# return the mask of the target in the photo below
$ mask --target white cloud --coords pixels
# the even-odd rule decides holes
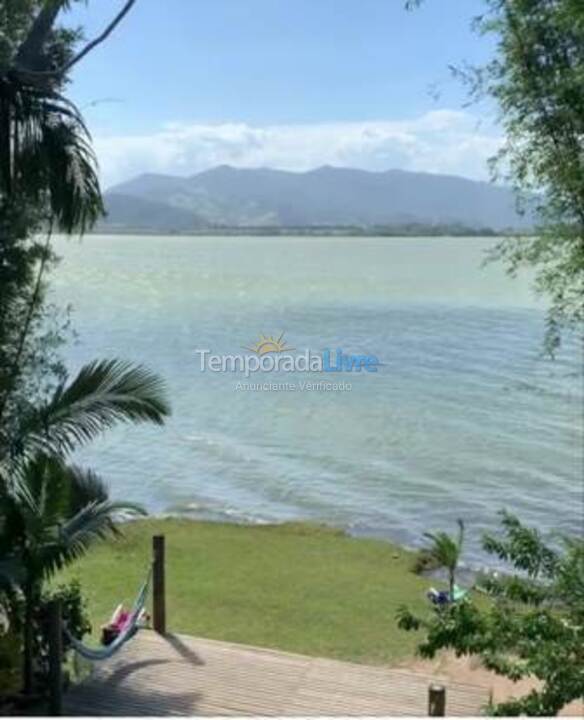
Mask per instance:
[[[152,135],[98,136],[95,141],[104,183],[106,187],[143,172],[156,172],[181,175],[189,175],[220,164],[227,164],[240,167],[270,167],[289,170],[302,171],[326,164],[374,170],[384,170],[392,168],[455,174],[483,179],[488,176],[487,161],[500,147],[501,139],[492,127],[481,127],[476,117],[467,112],[450,110],[436,110],[410,120],[391,121],[334,122],[311,124],[253,126],[243,123],[195,124],[170,124]]]

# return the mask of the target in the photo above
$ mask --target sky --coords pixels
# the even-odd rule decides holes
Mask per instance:
[[[427,0],[419,10],[406,12],[403,0],[139,0],[108,40],[75,67],[70,93],[85,115],[94,138],[103,183],[107,187],[144,172],[190,175],[223,163],[245,168],[262,166],[301,171],[327,164],[381,171],[394,168],[455,174],[482,179],[488,178],[487,160],[502,143],[492,106],[467,106],[465,90],[449,71],[451,65],[484,63],[493,53],[492,39],[478,37],[471,27],[472,18],[484,9],[483,0]],[[67,25],[83,25],[87,39],[99,34],[123,5],[123,0],[88,0],[62,18]]]

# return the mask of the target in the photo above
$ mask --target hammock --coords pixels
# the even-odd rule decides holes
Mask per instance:
[[[129,621],[125,627],[109,645],[99,648],[87,646],[78,639],[73,636],[65,625],[64,632],[75,651],[81,656],[92,661],[99,661],[107,659],[114,655],[135,632],[137,630],[140,617],[145,605],[151,578],[152,570],[150,570],[147,577],[138,594],[131,612]]]

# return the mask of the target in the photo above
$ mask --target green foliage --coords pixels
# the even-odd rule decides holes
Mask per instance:
[[[163,383],[159,377],[142,367],[115,359],[95,361],[83,367],[72,381],[61,383],[47,401],[23,413],[16,426],[13,436],[9,439],[11,452],[26,454],[36,451],[59,453],[69,453],[77,446],[87,443],[119,422],[151,422],[160,425],[170,412]]]
[[[37,407],[32,406],[16,418],[12,432],[4,434],[0,448],[0,580],[13,591],[20,590],[23,596],[24,668],[25,687],[30,690],[35,679],[33,667],[38,654],[36,646],[37,611],[41,603],[43,584],[58,570],[83,555],[93,543],[116,533],[115,519],[122,513],[142,513],[140,508],[130,504],[110,501],[106,487],[96,474],[68,463],[67,458],[76,448],[121,421],[132,422],[150,421],[160,424],[169,412],[163,386],[157,377],[142,368],[115,361],[102,361],[85,366],[71,382],[59,385],[49,399]]]
[[[112,517],[121,511],[139,511],[132,505],[109,502],[106,487],[96,474],[67,463],[66,456],[78,446],[121,421],[131,422],[150,421],[160,424],[169,412],[163,386],[157,377],[143,369],[115,361],[91,363],[83,368],[72,382],[59,387],[47,403],[31,410],[20,419],[15,433],[0,454],[0,556],[5,566],[10,561],[20,567],[25,579],[15,578],[18,584],[36,586],[57,569],[81,554],[91,542],[113,531]]]
[[[77,108],[63,94],[69,67],[92,47],[75,55],[75,45],[82,35],[77,31],[55,27],[58,14],[72,4],[67,0],[8,0],[0,12],[0,589],[13,605],[21,598],[23,611],[18,615],[24,639],[23,679],[27,692],[34,686],[34,665],[43,665],[43,584],[57,571],[84,554],[93,543],[116,533],[115,519],[122,513],[143,513],[139,506],[109,501],[107,489],[97,475],[67,462],[74,449],[120,421],[162,423],[169,410],[159,378],[142,368],[115,360],[90,363],[69,383],[57,353],[65,327],[45,302],[46,274],[56,260],[50,244],[53,228],[69,233],[86,231],[104,211],[89,133]],[[82,635],[85,628],[78,587],[61,591],[72,623]],[[127,2],[118,22],[134,3]]]
[[[115,519],[122,513],[141,513],[139,506],[109,501],[107,489],[95,473],[69,464],[69,456],[76,448],[119,422],[152,422],[161,424],[169,411],[161,381],[145,369],[115,360],[90,363],[70,383],[57,355],[65,327],[54,319],[54,309],[45,304],[46,274],[56,260],[51,248],[51,230],[84,233],[104,211],[89,133],[77,108],[63,94],[69,67],[90,48],[75,56],[75,45],[82,35],[77,31],[55,27],[58,14],[72,4],[67,0],[8,0],[0,12],[0,590],[13,602],[22,597],[21,625],[24,638],[24,685],[29,692],[34,682],[33,666],[43,659],[43,584],[56,572],[85,553],[94,542],[116,533]],[[72,623],[84,631],[78,587],[62,591]],[[128,11],[134,2],[127,2],[117,21]],[[37,238],[44,231],[46,239]]]
[[[48,676],[49,642],[50,630],[48,608],[51,601],[60,600],[63,622],[74,636],[80,638],[91,633],[92,629],[87,608],[87,603],[83,595],[81,586],[78,580],[74,579],[43,592],[37,598],[32,612],[34,631],[31,635],[31,640],[34,659],[34,672],[36,686],[40,688],[46,687]],[[12,669],[13,675],[20,677],[20,672],[16,670],[19,665],[21,652],[21,642],[19,633],[22,633],[25,615],[25,600],[21,595],[15,595],[12,599],[10,607],[11,627],[11,643],[7,647],[6,664]],[[63,635],[63,662],[71,650],[71,646],[67,639],[67,635]],[[18,686],[13,686],[12,690],[17,690]]]
[[[0,450],[0,581],[8,588],[21,590],[24,600],[24,677],[26,688],[30,690],[33,682],[35,612],[41,602],[43,585],[54,573],[84,554],[93,543],[116,533],[115,519],[121,514],[143,513],[140,508],[132,504],[110,501],[106,486],[95,473],[68,463],[68,456],[79,446],[121,421],[162,423],[169,411],[163,386],[157,377],[142,368],[115,361],[102,361],[85,366],[71,382],[60,385],[46,403],[31,407],[15,421],[14,432],[4,437]]]
[[[37,228],[38,211],[26,208],[25,203],[21,201],[0,207],[0,440],[9,433],[16,418],[32,399],[46,397],[63,378],[64,369],[59,356],[59,348],[69,331],[68,314],[45,302],[45,283],[43,278],[57,261],[48,242],[31,233],[31,228]]]
[[[559,330],[563,327],[577,327],[584,319],[584,92],[584,5],[578,0],[505,0],[489,0],[490,14],[478,25],[483,32],[494,33],[498,40],[498,56],[481,72],[481,88],[498,101],[507,141],[497,161],[505,177],[514,183],[521,197],[535,196],[535,212],[540,224],[538,236],[505,241],[499,245],[498,256],[506,260],[512,273],[522,266],[533,266],[536,270],[536,288],[552,300],[548,320],[548,347],[553,350],[559,341]]]
[[[2,188],[6,196],[17,194],[45,210],[44,221],[65,232],[83,232],[92,225],[103,212],[102,202],[96,170],[96,160],[89,141],[89,133],[77,108],[62,95],[52,90],[46,92],[20,84],[15,87],[5,86],[0,97],[8,109],[10,130],[18,139],[18,144],[12,148],[12,172],[6,170],[3,177]]]
[[[21,682],[21,675],[20,671],[21,667],[20,656],[21,641],[20,636],[14,628],[10,628],[7,632],[0,632],[0,713],[4,715],[5,713],[2,707],[2,697],[11,693],[15,693],[19,690]]]
[[[124,503],[114,503],[108,500],[107,489],[95,474],[73,466],[68,466],[57,456],[47,456],[39,454],[23,465],[11,487],[0,496],[2,503],[1,514],[3,527],[0,536],[0,558],[14,560],[22,575],[21,586],[29,585],[36,592],[43,580],[51,577],[54,572],[81,555],[95,540],[102,539],[115,532],[114,517],[117,512],[140,512],[140,508]]]
[[[487,533],[483,539],[483,545],[486,551],[511,564],[516,568],[525,572],[529,578],[537,579],[540,575],[551,578],[556,571],[559,560],[558,553],[545,545],[539,532],[535,529],[525,528],[516,517],[506,511],[502,511],[501,515],[504,532],[503,540]]]
[[[42,616],[41,627],[43,634],[43,641],[48,647],[47,617],[46,608],[51,601],[59,600],[61,604],[63,621],[72,635],[77,638],[81,639],[86,635],[91,633],[92,629],[88,613],[87,602],[83,595],[81,586],[78,580],[74,579],[67,583],[60,584],[54,589],[49,590],[44,593],[41,602],[40,612]],[[64,637],[64,652],[68,651],[70,647]]]
[[[423,657],[432,658],[442,649],[452,649],[459,655],[477,655],[488,669],[514,680],[530,677],[540,681],[542,689],[534,689],[525,696],[495,705],[490,709],[494,715],[555,715],[568,703],[584,696],[584,543],[582,539],[564,541],[559,549],[549,547],[535,530],[525,528],[513,515],[502,513],[502,537],[485,536],[484,549],[512,565],[515,575],[493,576],[483,585],[491,600],[487,606],[477,605],[471,600],[455,603],[425,617],[417,615],[404,606],[398,610],[398,626],[404,630],[424,630],[427,636],[417,649]]]
[[[66,584],[60,584],[57,588],[44,592],[36,612],[35,625],[38,629],[35,639],[35,655],[37,659],[37,669],[41,686],[45,684],[48,677],[49,642],[50,632],[48,609],[49,603],[54,600],[59,600],[61,604],[63,623],[74,637],[81,639],[92,632],[92,627],[89,617],[87,603],[83,595],[80,583],[74,579]],[[72,649],[66,635],[63,635],[63,661]]]
[[[68,329],[68,316],[45,302],[46,276],[57,260],[50,246],[50,233],[44,241],[39,235],[53,228],[71,232],[87,229],[102,212],[102,202],[88,133],[78,110],[61,94],[67,78],[50,76],[50,71],[71,57],[81,33],[44,24],[44,30],[37,22],[43,13],[53,15],[62,2],[48,3],[37,0],[6,0],[0,13],[0,434],[8,429],[27,403],[45,396],[64,378],[58,351]]]
[[[492,161],[493,177],[500,177],[515,186],[520,207],[534,218],[537,234],[521,237],[509,237],[500,242],[491,258],[505,261],[510,274],[515,275],[523,266],[535,269],[535,289],[549,299],[546,347],[551,354],[559,346],[562,329],[581,328],[584,317],[584,91],[584,3],[580,0],[484,0],[485,12],[475,19],[474,26],[479,34],[492,35],[496,41],[495,57],[484,66],[455,69],[455,73],[467,83],[472,100],[488,97],[496,101],[506,140],[503,148]],[[405,7],[412,9],[422,4],[422,0],[408,0]]]
[[[432,542],[431,546],[425,550],[426,556],[433,561],[435,567],[442,567],[446,569],[448,573],[450,594],[453,594],[456,577],[456,571],[461,557],[464,537],[464,522],[460,519],[457,521],[459,530],[456,539],[444,532],[432,533],[425,533],[424,536]]]

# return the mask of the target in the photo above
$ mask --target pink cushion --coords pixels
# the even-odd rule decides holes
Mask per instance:
[[[132,614],[123,610],[119,615],[115,622],[111,624],[111,628],[121,632],[129,625],[132,619]]]

